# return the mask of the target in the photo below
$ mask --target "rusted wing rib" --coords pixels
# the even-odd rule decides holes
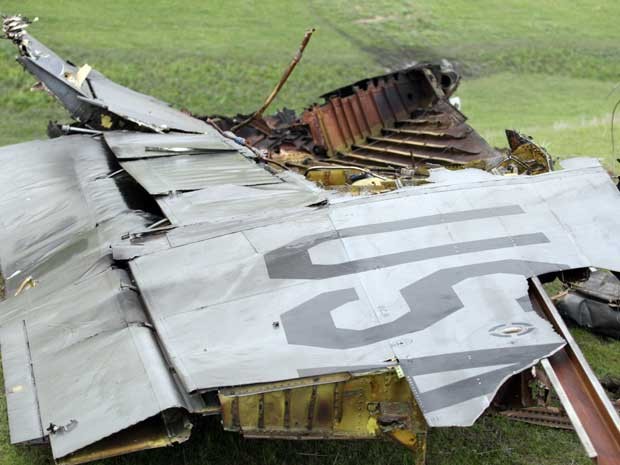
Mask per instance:
[[[535,277],[531,279],[530,293],[536,309],[544,314],[556,329],[567,341],[567,345],[548,359],[543,360],[543,365],[588,455],[599,465],[617,465],[620,460],[620,420],[616,412],[555,307],[545,292],[540,281]]]
[[[338,156],[353,160],[364,160],[364,156],[378,159],[382,164],[400,167],[412,167],[416,161],[455,165],[497,157],[499,153],[488,145],[466,122],[466,117],[449,103],[446,96],[455,89],[455,85],[439,86],[443,76],[441,68],[425,64],[383,76],[368,79],[324,95],[326,103],[310,107],[300,118],[309,127],[315,144],[324,147],[329,157]]]

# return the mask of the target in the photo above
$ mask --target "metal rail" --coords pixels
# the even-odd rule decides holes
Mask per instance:
[[[542,364],[571,422],[589,457],[599,465],[620,465],[620,418],[568,329],[538,278],[531,278],[530,293],[535,309],[549,320],[555,329],[568,343],[565,347],[547,359],[542,360]]]

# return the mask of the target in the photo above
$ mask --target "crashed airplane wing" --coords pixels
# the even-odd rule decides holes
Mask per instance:
[[[342,371],[378,369],[398,363],[405,373],[429,426],[470,426],[484,410],[504,380],[561,348],[564,341],[533,311],[527,296],[529,277],[594,265],[611,269],[620,265],[620,245],[592,224],[605,217],[610,227],[616,226],[613,213],[619,194],[600,165],[527,178],[469,179],[468,173],[458,172],[442,183],[377,197],[343,201],[324,208],[248,226],[242,220],[222,233],[211,225],[169,231],[162,249],[141,256],[141,249],[152,250],[145,238],[123,248],[123,258],[134,256],[129,265],[162,342],[174,362],[185,390],[193,393],[225,385],[253,384]]]
[[[25,19],[11,16],[4,20],[5,35],[19,46],[21,63],[81,122],[61,137],[0,148],[0,264],[7,298],[0,304],[0,340],[12,443],[50,443],[55,460],[74,464],[187,440],[193,418],[219,413],[225,429],[253,437],[310,438],[394,438],[424,457],[426,427],[473,425],[512,376],[572,348],[572,342],[529,296],[538,277],[550,278],[593,266],[620,271],[619,217],[620,193],[598,161],[578,160],[553,173],[547,152],[510,131],[511,150],[504,154],[489,147],[447,100],[458,78],[439,86],[442,68],[422,65],[336,91],[324,106],[315,106],[300,120],[265,119],[231,134],[228,121],[215,126],[109,81],[92,69],[70,65],[25,32]],[[380,90],[351,114],[365,115],[372,106],[386,111],[403,88],[412,88],[412,106],[400,108],[396,120],[383,119],[365,133],[337,142],[339,105],[352,105],[366,87]],[[393,166],[401,146],[422,146],[413,166]],[[373,138],[378,131],[399,139],[358,145],[355,138]],[[287,165],[294,155],[304,162]]]

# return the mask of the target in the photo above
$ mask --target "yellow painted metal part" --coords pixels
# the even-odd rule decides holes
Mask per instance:
[[[219,391],[223,426],[225,430],[240,432],[246,437],[304,439],[358,439],[387,438],[392,439],[414,451],[417,457],[424,457],[426,440],[426,423],[414,399],[406,379],[399,377],[395,370],[390,369],[356,376],[345,374],[320,376],[278,383],[271,383]]]
[[[308,169],[305,173],[305,177],[323,187],[332,188],[338,188],[353,194],[386,192],[396,189],[398,186],[396,180],[376,175],[365,169],[353,167],[335,166],[316,166]]]
[[[100,123],[103,128],[108,129],[112,128],[113,124],[113,120],[112,119],[109,115],[105,114],[102,114]]]
[[[512,151],[512,156],[518,159],[528,167],[529,174],[539,174],[548,172],[552,170],[550,158],[544,149],[538,145],[532,142],[526,143],[518,147]]]
[[[171,422],[162,419],[167,414],[158,415],[111,436],[103,439],[87,447],[67,456],[60,458],[55,462],[59,465],[76,465],[97,460],[101,460],[144,450],[166,447],[186,441],[189,437],[192,425],[184,414],[170,411],[174,414]]]

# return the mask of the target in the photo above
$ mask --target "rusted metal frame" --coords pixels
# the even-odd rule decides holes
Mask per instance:
[[[386,171],[394,173],[401,171],[393,168],[383,166],[375,165],[371,165],[367,163],[363,164],[353,162],[340,159],[341,158],[335,158],[333,159],[327,159],[321,160],[322,163],[326,163],[338,165],[343,165],[349,167],[353,167],[365,169],[369,169],[375,171],[379,170],[380,171]],[[343,153],[338,153],[341,155]]]
[[[308,431],[312,430],[314,422],[314,414],[316,403],[318,386],[313,384],[310,400],[308,404],[307,424],[306,427]]]
[[[342,124],[340,115],[338,113],[337,106],[335,102],[338,99],[336,98],[331,99],[326,107],[327,111],[325,115],[330,117],[332,125],[326,124],[327,128],[335,127],[339,134],[343,144],[338,144],[334,149],[351,146],[352,139],[350,138]]]
[[[537,309],[547,317],[557,332],[566,340],[567,344],[564,348],[547,359],[543,360],[542,364],[576,431],[589,456],[596,459],[598,465],[617,465],[620,457],[620,419],[606,394],[551,300],[545,292],[539,279],[535,277],[530,280],[530,292],[534,299]]]
[[[305,32],[303,39],[297,52],[278,82],[270,94],[259,109],[254,112],[250,117],[231,128],[230,130],[234,132],[246,125],[256,118],[260,118],[265,111],[273,101],[286,82],[301,59],[304,51],[312,36],[315,31],[315,28],[311,28]]]
[[[569,418],[564,410],[554,407],[529,407],[527,408],[512,410],[506,410],[499,412],[499,415],[503,416],[512,420],[562,429],[573,430],[574,428]],[[618,413],[620,410],[620,406],[615,408]]]
[[[389,121],[387,125],[391,125],[392,124],[396,121],[400,119],[396,112],[391,103],[389,98],[387,89],[385,85],[382,86],[378,86],[378,88],[381,94],[381,96],[385,103],[387,107],[393,116],[393,120]]]
[[[366,113],[363,108],[361,99],[359,93],[359,89],[351,96],[351,104],[358,123],[359,127],[363,128],[363,135],[368,136],[372,134],[372,129],[366,117]]]
[[[321,146],[328,147],[324,137],[323,129],[320,127],[318,115],[319,107],[315,105],[305,111],[301,116],[301,121],[309,127],[312,139],[316,144]]]
[[[547,407],[532,407],[516,410],[507,410],[499,412],[499,415],[512,420],[533,424],[562,429],[570,430],[574,429],[569,419],[563,411]]]
[[[366,135],[364,130],[360,124],[357,117],[356,113],[353,107],[352,100],[352,96],[342,99],[341,98],[344,113],[347,119],[349,126],[353,133],[353,138],[355,142],[357,142],[364,139]]]
[[[291,389],[286,389],[284,392],[285,397],[284,410],[284,414],[283,425],[285,429],[290,429],[291,403]]]
[[[405,117],[409,117],[414,109],[409,107],[409,105],[407,101],[403,96],[401,90],[402,86],[401,85],[401,81],[396,81],[395,86],[395,90],[399,100],[403,108],[404,113]]]
[[[370,89],[360,90],[356,93],[359,97],[361,106],[363,110],[364,117],[368,124],[371,134],[379,132],[381,128],[385,126],[378,108]]]
[[[232,424],[238,431],[241,428],[240,417],[239,398],[235,397],[232,402]]]
[[[584,424],[581,420],[580,416],[576,411],[571,401],[564,388],[564,386],[558,377],[556,372],[548,359],[541,360],[541,364],[565,410],[577,435],[589,458],[593,459],[598,463],[598,454],[594,446],[591,441],[590,437],[585,428]]]
[[[440,126],[442,125],[442,121],[440,119],[436,118],[427,118],[413,119],[407,118],[409,119],[403,119],[398,121],[399,124],[425,125],[436,125]]]
[[[320,108],[317,108],[315,114],[322,136],[325,142],[325,146],[327,147],[329,153],[333,153],[336,149],[332,140],[331,135],[327,129],[323,118],[323,114]]]
[[[342,408],[344,385],[344,383],[334,383],[334,391],[333,400],[334,404],[333,406],[334,416],[334,420],[338,423],[342,421],[343,408]]]
[[[77,452],[56,460],[56,463],[60,465],[77,465],[98,460],[103,460],[118,456],[140,451],[171,446],[175,442],[170,436],[164,424],[164,420],[158,415],[132,426],[125,430],[103,439]]]
[[[354,134],[344,110],[343,102],[341,98],[336,97],[331,99],[330,100],[337,122],[348,146],[355,143],[355,139]]]
[[[415,463],[422,464],[425,453],[427,425],[406,381],[389,368],[355,375],[344,373],[232,388],[222,389],[218,394],[222,408],[222,422],[225,430],[241,432],[246,438],[276,438],[300,440],[333,439],[347,440],[354,439],[391,439],[413,451],[417,459]],[[264,399],[264,421],[259,420],[260,398]]]
[[[356,142],[364,139],[366,135],[364,128],[360,124],[353,105],[353,96],[348,96],[348,97],[341,99],[344,113],[347,119],[349,126],[353,132],[353,137]]]
[[[435,74],[431,70],[427,68],[423,68],[422,71],[423,74],[431,88],[434,92],[438,99],[443,100],[448,100],[441,86],[437,81]]]
[[[410,164],[379,158],[374,157],[360,154],[356,154],[351,152],[339,152],[340,155],[345,157],[363,161],[370,161],[374,163],[378,163],[387,166],[395,166],[408,169],[411,168]]]
[[[383,130],[390,133],[407,135],[416,136],[426,136],[436,138],[444,138],[461,139],[465,139],[468,134],[472,132],[471,129],[460,134],[452,134],[448,132],[437,131],[427,130],[411,129],[403,128],[384,128]]]
[[[385,180],[388,180],[388,178],[384,176],[371,172],[369,169],[365,168],[349,166],[326,166],[316,165],[306,169],[303,176],[306,176],[310,171],[323,170],[356,170],[373,177]]]
[[[259,393],[258,404],[258,421],[257,426],[259,430],[263,430],[265,427],[265,393],[261,393],[260,395]]]
[[[378,115],[381,121],[381,126],[384,127],[389,126],[393,123],[395,119],[391,108],[387,108],[387,111],[389,111],[390,115],[386,114],[385,108],[387,104],[384,98],[382,94],[382,88],[373,85],[368,88],[370,99],[373,103],[376,109]],[[383,105],[381,102],[385,102]]]
[[[421,160],[426,160],[442,162],[452,165],[463,165],[465,162],[437,156],[421,154],[410,151],[397,150],[388,148],[371,145],[361,144],[356,144],[353,148],[389,154],[392,155],[418,159]]]
[[[462,152],[462,153],[475,155],[480,153],[469,150],[455,147],[448,144],[430,143],[417,141],[409,139],[405,139],[386,137],[382,137],[372,136],[367,139],[378,142],[382,142],[399,145],[404,145],[432,149],[437,149],[441,150],[445,152],[450,151]]]
[[[399,85],[398,81],[394,78],[389,80],[389,84],[384,87],[387,100],[395,115],[395,121],[404,118],[406,118],[409,114],[407,107],[404,102],[403,102],[398,90]]]

